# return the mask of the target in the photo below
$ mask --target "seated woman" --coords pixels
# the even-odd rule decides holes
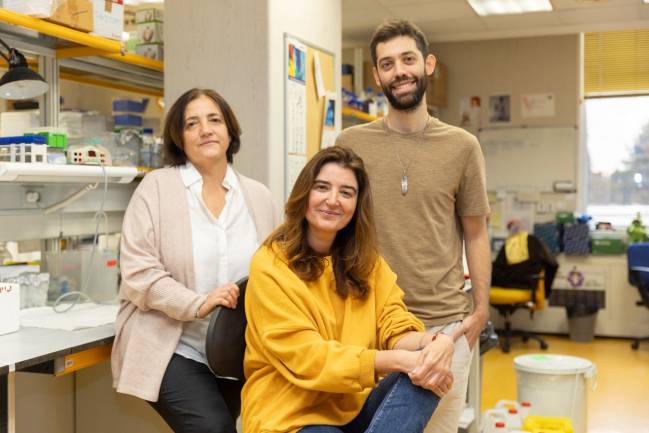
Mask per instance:
[[[402,301],[403,293],[396,283],[396,276],[377,252],[371,193],[367,175],[361,159],[346,147],[333,147],[321,151],[310,160],[299,175],[285,208],[286,221],[266,241],[253,257],[245,302],[248,325],[246,336],[247,346],[244,365],[247,380],[242,391],[242,412],[244,431],[248,433],[271,432],[376,432],[422,433],[441,396],[448,391],[453,381],[449,369],[454,346],[449,336],[424,334],[424,325],[409,312]]]
[[[205,319],[218,305],[235,308],[239,292],[234,282],[248,274],[250,260],[259,245],[280,221],[267,187],[238,173],[230,165],[240,146],[240,130],[236,117],[227,102],[213,90],[192,89],[181,96],[168,111],[163,134],[166,164],[172,166],[148,173],[134,193],[124,217],[121,250],[121,307],[116,320],[116,333],[112,354],[113,383],[117,390],[147,400],[176,433],[236,433],[235,422],[240,410],[241,383],[215,377],[208,367],[205,355],[205,339],[209,321]]]

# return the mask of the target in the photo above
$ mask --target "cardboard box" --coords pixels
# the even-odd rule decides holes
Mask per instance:
[[[163,45],[158,43],[152,44],[141,44],[136,47],[136,54],[155,60],[163,61],[164,59]]]
[[[10,283],[0,283],[0,335],[14,332],[19,330],[20,292],[18,284]]]
[[[123,0],[93,0],[93,34],[115,40],[121,40],[124,27],[124,7]]]
[[[162,22],[164,21],[163,10],[154,8],[150,8],[148,9],[144,9],[136,11],[135,16],[135,20],[136,24],[155,21]]]
[[[59,0],[53,13],[47,20],[55,23],[60,24],[79,30],[86,32],[91,32],[93,29],[93,5],[91,0]]]
[[[160,22],[148,22],[137,24],[137,34],[138,44],[164,43],[163,30],[163,24]]]

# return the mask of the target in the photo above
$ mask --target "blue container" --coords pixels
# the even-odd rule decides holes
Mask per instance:
[[[128,99],[119,99],[113,100],[112,106],[113,108],[113,112],[136,113],[145,113],[149,100],[147,97],[139,101]]]
[[[141,127],[143,122],[142,116],[131,114],[121,114],[119,115],[114,115],[113,117],[115,126],[130,126]]]
[[[26,135],[22,136],[0,137],[0,145],[23,144],[46,144],[46,137],[38,135]]]

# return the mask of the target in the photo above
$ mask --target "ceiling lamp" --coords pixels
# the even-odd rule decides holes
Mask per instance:
[[[509,14],[516,14],[534,12],[551,11],[553,8],[549,0],[468,0],[469,3],[478,15],[483,16]]]

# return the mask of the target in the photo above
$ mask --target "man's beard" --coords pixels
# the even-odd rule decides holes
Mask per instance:
[[[416,77],[416,87],[412,92],[399,96],[395,96],[392,91],[391,86],[398,83],[411,80],[411,78],[403,78],[394,80],[391,84],[386,85],[381,81],[381,86],[392,108],[403,111],[409,111],[415,109],[421,102],[426,90],[428,82],[428,78],[425,73],[420,76]]]

